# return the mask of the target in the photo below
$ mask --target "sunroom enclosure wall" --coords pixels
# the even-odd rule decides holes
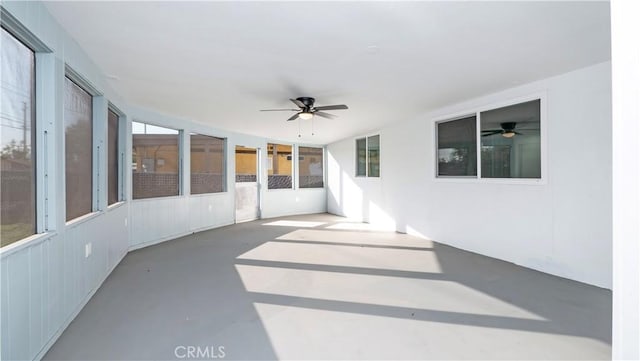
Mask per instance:
[[[353,217],[403,232],[410,233],[549,273],[607,288],[612,286],[611,211],[612,194],[611,189],[611,62],[606,62],[432,111],[407,122],[400,122],[380,130],[381,178],[356,177],[356,140],[363,137],[357,136],[328,145],[328,208],[331,213]],[[528,101],[542,97],[542,179],[477,179],[479,172],[469,172],[472,176],[437,178],[435,129],[440,120],[461,118],[478,112]]]

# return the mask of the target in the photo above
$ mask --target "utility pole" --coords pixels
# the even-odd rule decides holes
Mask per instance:
[[[24,100],[23,103],[23,152],[26,158],[27,150],[27,104]]]

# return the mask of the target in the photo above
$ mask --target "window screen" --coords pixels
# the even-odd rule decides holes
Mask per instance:
[[[65,176],[66,198],[66,220],[68,221],[92,212],[93,180],[93,138],[92,103],[92,96],[69,78],[65,78],[64,118],[65,128]]]
[[[225,165],[225,139],[215,137],[196,134],[191,134],[190,138],[191,148],[190,153],[191,175],[191,194],[197,194],[223,192],[225,191],[226,178]]]
[[[173,129],[151,125],[146,123],[132,122],[133,139],[132,148],[132,173],[133,199],[137,199],[157,197],[175,196],[179,194],[179,131]]]
[[[120,171],[119,160],[119,116],[110,109],[108,112],[108,131],[107,142],[108,182],[107,186],[108,190],[108,206],[121,200],[119,196],[119,175]]]
[[[21,43],[2,28],[0,53],[1,67],[1,89],[0,140],[0,163],[1,167],[0,178],[1,189],[0,202],[0,231],[1,246],[5,246],[36,233],[35,156],[35,58],[33,51]]]
[[[305,147],[300,146],[299,148],[299,188],[324,188],[323,179],[323,148]]]
[[[293,187],[292,176],[292,145],[273,144],[269,143],[268,146],[268,189],[290,189]]]

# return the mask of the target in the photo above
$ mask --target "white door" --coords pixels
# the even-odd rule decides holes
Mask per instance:
[[[236,223],[244,222],[254,220],[260,218],[259,165],[259,150],[255,148],[249,148],[241,146],[236,146],[235,156],[236,168],[235,197]]]

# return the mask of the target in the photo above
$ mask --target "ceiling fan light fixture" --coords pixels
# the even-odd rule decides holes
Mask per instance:
[[[514,131],[508,130],[510,131],[506,131],[502,133],[502,136],[506,138],[512,138],[516,133]]]
[[[309,112],[301,112],[297,115],[302,119],[304,120],[308,120],[314,117],[313,113]]]

